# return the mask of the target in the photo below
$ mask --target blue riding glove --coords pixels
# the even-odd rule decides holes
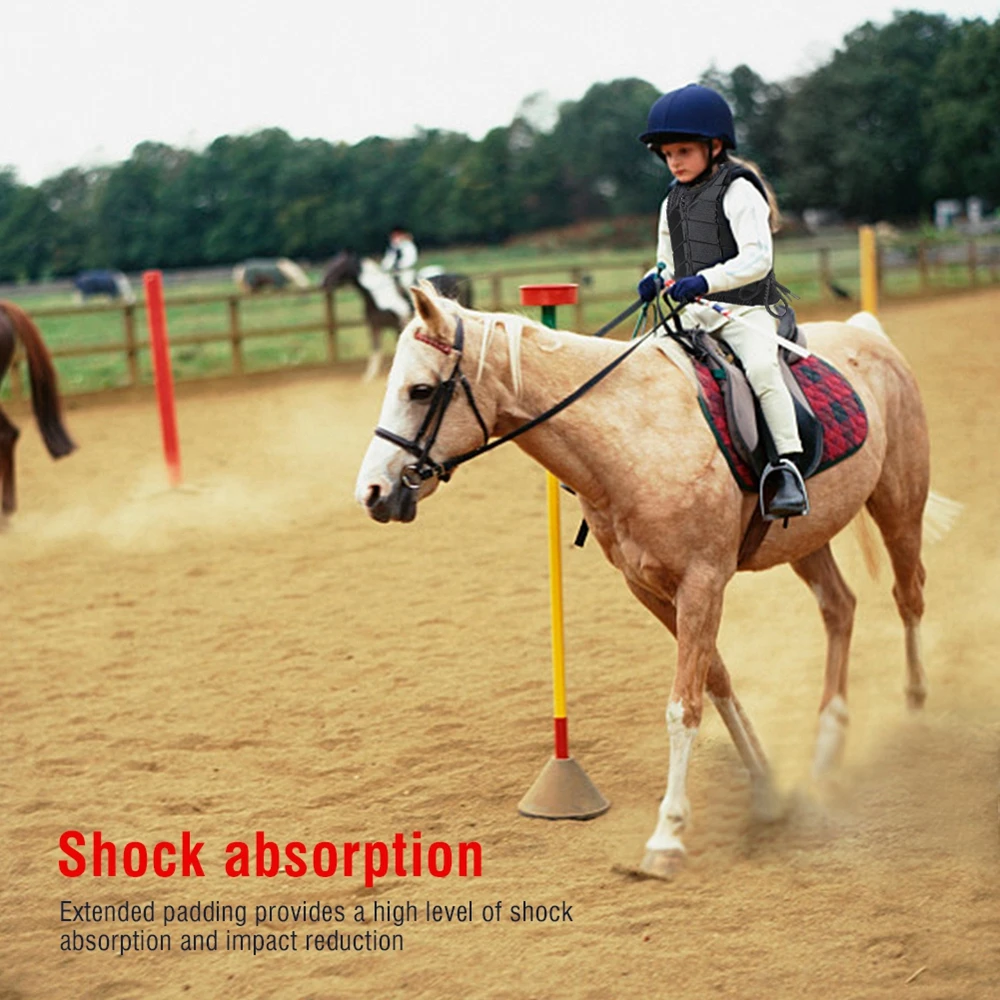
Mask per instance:
[[[708,282],[702,275],[695,275],[678,279],[669,288],[667,294],[677,302],[686,304],[707,293],[708,289]]]
[[[662,292],[664,285],[664,281],[660,274],[656,272],[652,272],[642,278],[637,286],[637,291],[641,300],[646,303],[652,302]]]

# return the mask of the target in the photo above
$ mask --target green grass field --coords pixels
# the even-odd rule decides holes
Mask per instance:
[[[420,262],[471,276],[476,307],[517,310],[519,284],[581,280],[580,308],[564,307],[559,316],[560,325],[590,333],[635,298],[635,286],[644,265],[652,261],[653,249],[646,256],[633,250],[546,252],[527,246],[426,251]],[[9,296],[33,314],[52,352],[92,347],[100,352],[55,358],[63,392],[68,394],[99,391],[131,384],[125,349],[125,322],[122,308],[98,305],[75,311],[69,295],[40,295],[28,285]],[[329,356],[322,294],[265,294],[239,300],[244,372],[326,364]],[[165,293],[174,377],[177,381],[229,375],[233,369],[228,301],[204,301],[211,296],[232,296],[234,289],[228,280],[173,286],[167,274]],[[829,273],[833,282],[856,298],[859,289],[857,240],[851,233],[839,239],[789,239],[776,241],[776,274],[806,304],[830,296],[820,279],[820,246],[827,247]],[[368,340],[359,294],[344,288],[336,295],[337,337],[337,360],[349,361],[366,357]],[[915,260],[909,265],[884,270],[883,295],[891,296],[915,295],[922,290]],[[139,384],[152,382],[145,310],[139,303],[134,311]],[[958,262],[931,268],[931,287],[959,289],[970,285],[969,265]],[[254,331],[314,323],[318,330],[274,336],[254,336]],[[998,279],[996,264],[979,266],[976,279],[982,285]],[[186,338],[220,337],[219,343],[184,343]],[[0,398],[11,398],[11,379],[5,379]],[[319,268],[309,275],[318,281]]]

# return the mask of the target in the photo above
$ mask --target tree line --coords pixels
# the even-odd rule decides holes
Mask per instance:
[[[561,103],[553,124],[539,119],[529,98],[510,124],[492,129],[478,142],[463,134],[431,128],[403,140],[373,136],[353,145],[316,139],[295,140],[279,128],[218,138],[201,152],[143,141],[123,163],[90,169],[72,168],[35,186],[21,185],[12,169],[0,169],[0,281],[72,274],[85,267],[170,268],[225,264],[252,256],[283,256],[320,260],[346,245],[367,253],[380,249],[392,225],[409,227],[423,246],[494,243],[536,230],[611,217],[654,213],[668,181],[664,166],[636,141],[658,90],[647,81],[633,78],[594,84],[580,100]],[[1000,205],[1000,18],[953,21],[943,15],[906,10],[884,25],[867,23],[850,32],[829,60],[807,75],[775,84],[743,64],[728,73],[708,69],[702,81],[721,90],[734,108],[741,154],[757,162],[770,178],[786,211],[825,207],[858,221],[912,222],[929,216],[936,198],[978,196]]]

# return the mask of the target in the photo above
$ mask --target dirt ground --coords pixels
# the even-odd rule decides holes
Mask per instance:
[[[20,511],[0,539],[0,594],[3,604],[0,1000],[303,998],[898,998],[970,1000],[1000,996],[1000,851],[998,841],[1000,638],[995,436],[1000,420],[995,343],[1000,293],[986,291],[960,298],[885,307],[881,319],[916,368],[930,416],[935,489],[966,504],[951,534],[925,551],[928,579],[924,640],[931,695],[921,716],[905,711],[903,642],[887,563],[872,581],[849,531],[834,546],[859,601],[853,648],[849,749],[842,772],[822,790],[808,780],[824,651],[824,631],[812,596],[787,568],[736,578],[728,593],[720,647],[772,760],[788,805],[783,822],[763,826],[750,818],[748,783],[719,720],[709,712],[693,757],[691,863],[676,882],[635,881],[622,871],[638,863],[664,789],[667,747],[663,714],[673,669],[674,642],[632,598],[594,545],[573,550],[574,501],[563,499],[570,747],[613,808],[589,823],[523,819],[515,807],[552,752],[544,474],[513,446],[472,464],[423,506],[414,525],[377,526],[352,501],[353,480],[379,410],[382,387],[334,375],[183,394],[178,404],[186,486],[167,490],[152,401],[71,406],[67,420],[82,449],[58,465],[49,461],[27,414],[20,413]],[[483,845],[480,878],[387,877],[366,889],[363,877],[226,877],[226,845],[260,831],[276,843],[390,841],[394,835]],[[117,844],[196,838],[206,877],[68,878],[59,873],[61,833],[98,830]],[[236,920],[162,926],[162,910],[199,901],[248,906],[247,934],[298,933],[297,950],[253,955],[223,949]],[[372,901],[417,904],[419,920],[378,929],[403,935],[403,951],[305,952],[305,934],[372,930]],[[170,932],[171,952],[61,952],[63,933]],[[61,923],[61,903],[156,903],[156,925]],[[343,924],[254,923],[253,906],[307,901],[345,906]],[[573,922],[512,922],[513,906],[568,903]],[[427,922],[426,904],[473,903],[473,922]],[[219,931],[219,951],[181,952],[181,933]],[[501,900],[503,919],[486,923],[482,909]]]

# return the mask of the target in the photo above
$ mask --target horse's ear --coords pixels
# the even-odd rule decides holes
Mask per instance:
[[[425,326],[430,338],[439,341],[443,346],[451,348],[452,343],[451,332],[444,314],[439,307],[435,296],[423,287],[424,283],[410,287],[411,293],[417,314]]]

